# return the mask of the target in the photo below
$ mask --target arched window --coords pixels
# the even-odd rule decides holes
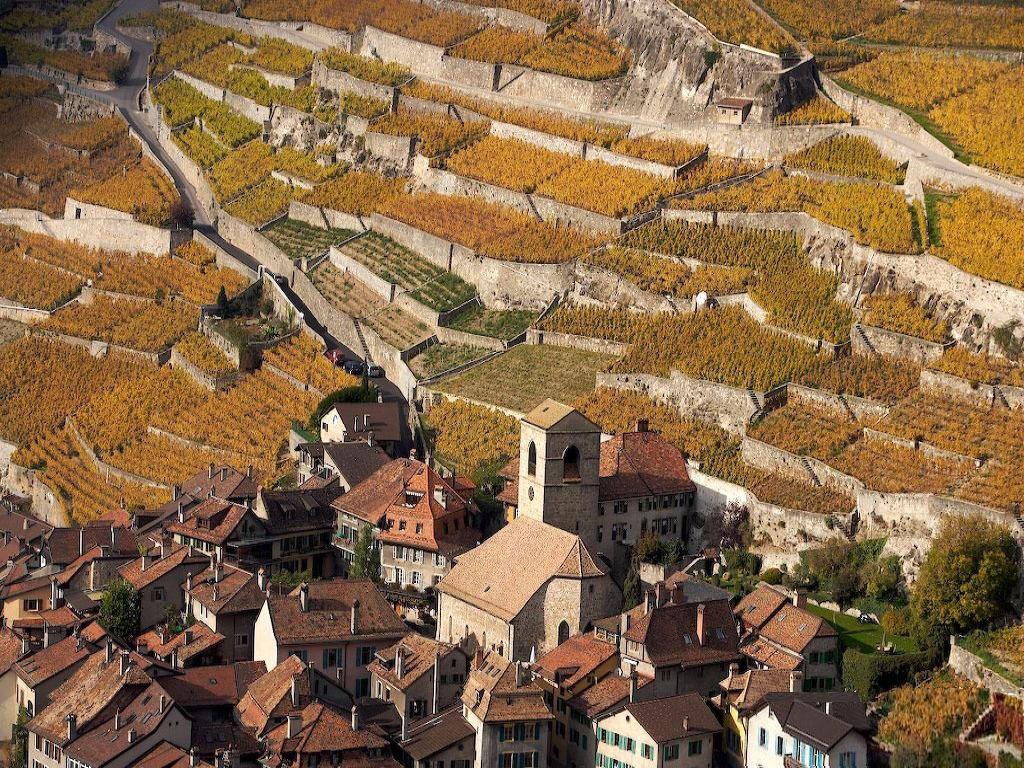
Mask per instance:
[[[563,456],[563,482],[576,482],[581,479],[579,466],[580,458],[579,450],[574,445],[570,445],[566,450]]]
[[[570,628],[566,621],[562,621],[558,627],[558,644],[560,645],[565,642],[569,637]]]
[[[527,471],[530,476],[535,476],[537,469],[537,453],[535,443],[531,441],[528,451],[528,462]]]

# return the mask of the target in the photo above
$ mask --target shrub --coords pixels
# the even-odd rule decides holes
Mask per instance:
[[[844,689],[855,691],[866,703],[883,691],[906,683],[916,674],[930,669],[937,661],[931,653],[927,652],[893,655],[869,654],[853,649],[846,649],[842,659],[842,676]]]

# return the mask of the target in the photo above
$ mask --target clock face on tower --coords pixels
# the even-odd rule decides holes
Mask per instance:
[[[528,497],[531,502],[534,498],[535,493],[533,485],[528,488]]]

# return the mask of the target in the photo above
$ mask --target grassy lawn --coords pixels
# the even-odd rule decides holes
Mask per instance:
[[[507,340],[512,339],[524,332],[536,318],[537,313],[529,311],[517,310],[495,310],[477,306],[461,313],[451,320],[448,324],[452,329],[474,334]]]
[[[882,643],[883,632],[879,624],[867,623],[861,623],[856,617],[832,611],[809,603],[806,609],[814,614],[823,618],[836,628],[840,635],[844,647],[858,650],[865,653],[875,653],[877,646]],[[886,635],[885,640],[893,645],[897,653],[913,652],[919,650],[910,638],[900,636]]]
[[[491,351],[487,349],[468,345],[449,344],[441,343],[429,347],[423,352],[410,360],[409,365],[414,374],[419,378],[425,378],[436,375],[459,365],[481,358]]]
[[[491,361],[439,383],[434,388],[440,391],[473,399],[516,411],[526,413],[548,397],[569,405],[595,388],[596,373],[613,360],[612,356],[546,345],[533,345],[521,344]]]

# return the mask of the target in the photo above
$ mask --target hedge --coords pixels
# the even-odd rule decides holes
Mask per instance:
[[[907,683],[916,674],[934,667],[939,661],[933,651],[925,651],[895,655],[877,654],[867,654],[854,649],[849,649],[844,652],[842,659],[842,676],[844,689],[855,691],[864,702],[870,701],[882,691]]]

